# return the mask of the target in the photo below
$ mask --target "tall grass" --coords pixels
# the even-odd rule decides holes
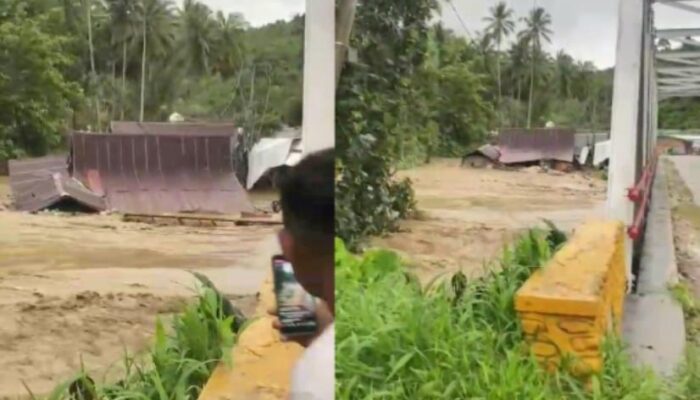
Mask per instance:
[[[161,320],[157,320],[154,342],[148,353],[137,357],[125,355],[121,366],[124,372],[124,378],[115,383],[97,383],[84,372],[71,381],[57,387],[47,399],[52,400],[73,399],[77,400],[100,399],[187,400],[196,399],[216,365],[222,360],[230,363],[230,350],[234,343],[235,335],[232,330],[233,318],[223,311],[221,297],[211,288],[203,288],[196,302],[187,306],[183,313],[174,316],[169,332]]]
[[[360,258],[349,254],[339,241],[336,245],[336,281],[338,296],[338,311],[336,351],[337,399],[615,399],[656,400],[666,395],[662,383],[650,373],[632,367],[619,342],[613,338],[606,343],[604,352],[605,366],[603,372],[593,377],[588,385],[568,375],[566,371],[550,374],[543,372],[531,355],[522,335],[514,306],[514,294],[534,270],[546,262],[563,240],[557,231],[531,230],[503,252],[499,267],[486,277],[470,281],[463,275],[456,275],[450,283],[426,289],[407,278],[397,255],[383,250],[371,251]]]

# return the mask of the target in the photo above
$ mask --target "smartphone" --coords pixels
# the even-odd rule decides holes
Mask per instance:
[[[292,264],[281,255],[272,256],[272,263],[275,297],[276,295],[278,317],[280,322],[281,327],[280,331],[283,336],[288,337],[295,337],[316,334],[318,327],[316,317],[316,305],[314,297],[304,290],[295,277]]]

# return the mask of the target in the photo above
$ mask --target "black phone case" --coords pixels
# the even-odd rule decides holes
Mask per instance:
[[[317,330],[317,324],[315,312],[315,305],[313,297],[309,295],[297,281],[291,269],[291,264],[287,260],[280,256],[275,256],[272,260],[273,275],[274,283],[274,289],[277,302],[277,310],[281,328],[280,330],[281,334],[287,337],[303,336],[314,334]]]

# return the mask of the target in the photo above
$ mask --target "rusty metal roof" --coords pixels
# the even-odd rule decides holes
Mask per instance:
[[[465,156],[466,157],[478,155],[482,156],[494,162],[498,161],[500,154],[498,147],[489,144],[485,144],[474,150],[467,153]]]
[[[232,123],[181,123],[159,122],[114,121],[112,121],[110,126],[110,131],[115,134],[134,134],[141,135],[146,134],[165,135],[210,136],[221,135],[224,136],[236,136],[236,126]]]
[[[97,211],[106,209],[104,199],[87,189],[78,181],[70,177],[67,169],[68,163],[66,154],[21,160],[13,160],[9,161],[10,185],[14,200],[15,208],[22,211],[34,212],[68,202],[76,203],[86,208]]]
[[[194,136],[163,134],[102,134],[74,133],[71,140],[72,154],[72,174],[95,192],[105,194],[109,209],[122,212],[155,214],[187,212],[208,213],[237,213],[254,209],[245,191],[237,179],[232,164],[233,137],[225,135],[198,135]]]
[[[488,144],[484,145],[483,145],[476,151],[479,153],[483,155],[493,161],[498,161],[500,157],[500,150],[495,146]]]
[[[542,160],[552,160],[568,162],[573,162],[574,152],[574,133],[572,130],[558,129],[535,129],[531,130],[523,129],[505,129],[500,132],[498,137],[499,147],[501,154],[499,161],[502,163],[507,164],[530,162]]]

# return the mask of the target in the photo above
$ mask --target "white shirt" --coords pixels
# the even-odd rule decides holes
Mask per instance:
[[[334,352],[335,348],[334,337],[334,324],[331,324],[323,331],[319,337],[310,344],[296,364],[292,373],[292,378],[290,394],[290,400],[334,400],[335,376]]]

